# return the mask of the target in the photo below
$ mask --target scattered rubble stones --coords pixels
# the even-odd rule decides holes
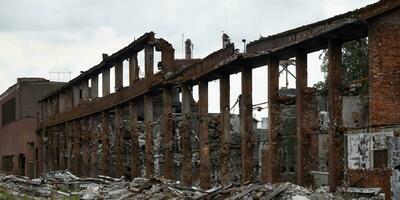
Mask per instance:
[[[124,178],[114,178],[100,175],[94,178],[81,178],[74,175],[70,172],[66,170],[49,172],[36,179],[30,179],[24,176],[8,175],[0,175],[0,192],[6,192],[12,195],[17,199],[83,199],[87,200],[94,199],[122,199],[153,200],[175,199],[173,200],[195,199],[199,200],[216,199],[224,199],[235,200],[237,199],[254,200],[258,199],[263,200],[280,199],[295,200],[317,200],[321,199],[325,200],[342,199],[379,199],[383,196],[369,196],[366,194],[335,194],[329,193],[327,187],[323,187],[313,190],[309,188],[305,188],[291,183],[269,184],[250,183],[242,186],[233,184],[222,186],[215,186],[211,189],[205,190],[195,187],[189,187],[181,185],[179,181],[175,181],[163,179],[154,179],[139,178],[129,181]]]

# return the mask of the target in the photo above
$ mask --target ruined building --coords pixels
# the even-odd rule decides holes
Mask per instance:
[[[39,78],[18,78],[17,83],[10,87],[7,91],[0,95],[0,155],[1,171],[7,173],[22,175],[33,177],[38,176],[37,170],[40,163],[37,162],[38,150],[38,143],[36,135],[36,131],[39,127],[38,112],[39,105],[38,100],[48,93],[61,86],[62,83],[51,82],[45,79]]]
[[[208,188],[213,184],[227,184],[235,181],[245,183],[250,181],[273,182],[291,181],[303,186],[323,184],[322,176],[327,176],[327,183],[332,191],[343,185],[359,187],[378,187],[394,199],[399,198],[400,187],[399,183],[400,147],[399,131],[400,115],[397,111],[400,107],[400,0],[383,0],[366,7],[318,22],[259,39],[247,44],[245,53],[240,53],[225,35],[222,48],[201,59],[193,59],[188,50],[185,59],[175,59],[174,48],[164,39],[155,37],[155,33],[150,31],[110,56],[104,55],[101,62],[40,100],[40,127],[38,131],[38,160],[40,172],[67,168],[82,176],[93,176],[99,174],[130,177],[151,176],[180,180],[187,185],[198,184],[203,188]],[[347,97],[343,92],[341,58],[342,43],[368,37],[369,62],[368,93],[367,97]],[[253,126],[253,106],[252,69],[267,66],[268,72],[268,132],[257,132]],[[327,48],[329,60],[328,92],[325,105],[314,89],[307,87],[307,54]],[[296,85],[295,96],[279,92],[278,78],[280,61],[295,58],[296,72]],[[237,133],[232,128],[229,97],[230,93],[230,75],[241,72],[241,89],[239,123]],[[220,89],[220,113],[213,115],[208,114],[208,82],[219,79]],[[198,86],[199,100],[195,102],[192,96],[192,86]],[[129,73],[129,85],[123,85],[123,73]],[[110,84],[110,70],[114,74],[115,84]],[[144,65],[139,63],[144,55]],[[241,171],[237,175],[235,169]]]

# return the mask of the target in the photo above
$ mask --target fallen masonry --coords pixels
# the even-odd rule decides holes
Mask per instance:
[[[226,199],[230,200],[243,199],[260,199],[264,200],[281,199],[295,200],[344,199],[385,199],[384,194],[380,193],[380,188],[342,188],[333,194],[328,192],[328,187],[322,187],[314,190],[296,185],[288,182],[284,183],[274,184],[247,183],[243,185],[236,184],[232,184],[221,186],[215,186],[208,190],[202,190],[196,187],[191,187],[185,186],[176,181],[164,179],[158,179],[136,178],[130,181],[124,178],[114,178],[107,176],[100,175],[92,178],[81,178],[66,170],[48,172],[39,178],[33,179],[29,179],[28,177],[12,175],[0,175],[0,200],[2,194],[7,193],[15,198],[34,199],[113,199],[163,200],[161,199],[194,199],[198,200],[205,199]]]

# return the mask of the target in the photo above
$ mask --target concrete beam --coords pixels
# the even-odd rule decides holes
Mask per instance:
[[[173,152],[173,129],[172,108],[172,88],[166,87],[167,88],[163,88],[163,119],[162,126],[163,136],[162,141],[163,139],[164,165],[164,177],[167,179],[174,179],[174,166],[173,157],[174,159]]]
[[[200,153],[200,187],[207,189],[210,187],[210,168],[209,145],[209,129],[208,125],[209,121],[208,116],[208,81],[199,80],[199,100],[198,104],[199,118],[200,121],[199,126],[199,135],[200,145],[199,149]]]
[[[153,145],[153,99],[150,93],[149,95],[145,95],[144,100],[144,111],[145,131],[146,152],[146,176],[147,178],[151,178],[154,174],[154,167],[153,150],[154,152]]]
[[[139,177],[140,177],[140,153],[139,142],[138,121],[138,108],[137,101],[131,101],[129,104],[129,113],[131,124],[130,132],[131,142],[131,176],[132,178]]]
[[[190,112],[192,93],[189,87],[191,87],[189,85],[185,84],[183,84],[181,88],[182,90],[182,117],[183,115],[182,128],[181,140],[182,144],[182,152],[183,156],[182,161],[182,166],[181,173],[182,171],[181,179],[182,177],[182,182],[184,185],[191,186],[192,182],[192,175],[191,177],[192,167],[191,168],[192,163],[191,136],[191,132],[190,128],[189,123],[191,112]]]
[[[110,69],[108,68],[106,69],[102,72],[102,95],[103,97],[109,95],[110,93]]]
[[[254,155],[253,148],[254,144],[253,143],[253,127],[252,104],[252,70],[250,67],[242,66],[241,71],[242,76],[241,81],[242,92],[240,108],[240,116],[241,121],[240,125],[241,131],[241,135],[242,169],[242,183],[248,182],[253,180],[253,168],[254,164],[253,159]]]
[[[119,61],[114,64],[115,70],[115,91],[118,91],[123,88],[123,61]]]
[[[268,60],[268,114],[269,123],[268,128],[269,143],[267,149],[268,154],[263,154],[262,172],[262,176],[263,182],[275,183],[281,181],[281,170],[280,166],[281,158],[281,153],[280,149],[281,145],[281,139],[279,131],[280,126],[280,122],[279,95],[279,60],[272,58]],[[268,174],[264,174],[265,171]]]
[[[110,158],[110,151],[109,132],[109,115],[108,111],[103,111],[102,114],[102,155],[103,153],[102,173],[105,175],[110,175],[110,169],[111,165]]]
[[[123,122],[123,108],[119,107],[116,108],[115,119],[115,123],[116,143],[116,173],[117,177],[119,177],[124,176],[125,172],[124,161],[123,157],[124,151],[123,146],[124,148],[124,140],[123,135],[124,131]]]
[[[230,172],[231,170],[230,153],[231,155],[230,146],[231,140],[230,133],[231,135],[230,114],[230,75],[222,75],[220,79],[220,110],[221,132],[221,161],[220,159],[221,165],[221,185],[228,185],[231,181],[231,176]]]
[[[131,87],[135,81],[139,79],[139,70],[137,54],[136,51],[134,54],[133,52],[129,58],[129,81]]]
[[[329,139],[329,167],[328,165],[329,178],[328,176],[329,187],[331,191],[336,191],[336,187],[341,185],[341,183],[344,177],[344,165],[343,161],[344,157],[344,148],[343,144],[344,136],[344,131],[342,115],[342,92],[343,88],[342,81],[342,63],[341,42],[336,40],[330,40],[328,44],[328,61],[329,59],[328,68],[328,110],[330,122],[330,127],[328,131]]]

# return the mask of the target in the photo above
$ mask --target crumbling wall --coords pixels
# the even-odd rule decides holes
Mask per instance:
[[[390,176],[391,190],[393,199],[400,199],[400,138],[398,137],[392,137],[388,139],[389,159],[389,167],[393,169],[393,173],[391,177]]]
[[[342,114],[343,118],[343,125],[347,128],[359,128],[366,127],[368,124],[368,98],[364,96],[343,96],[343,110]]]

